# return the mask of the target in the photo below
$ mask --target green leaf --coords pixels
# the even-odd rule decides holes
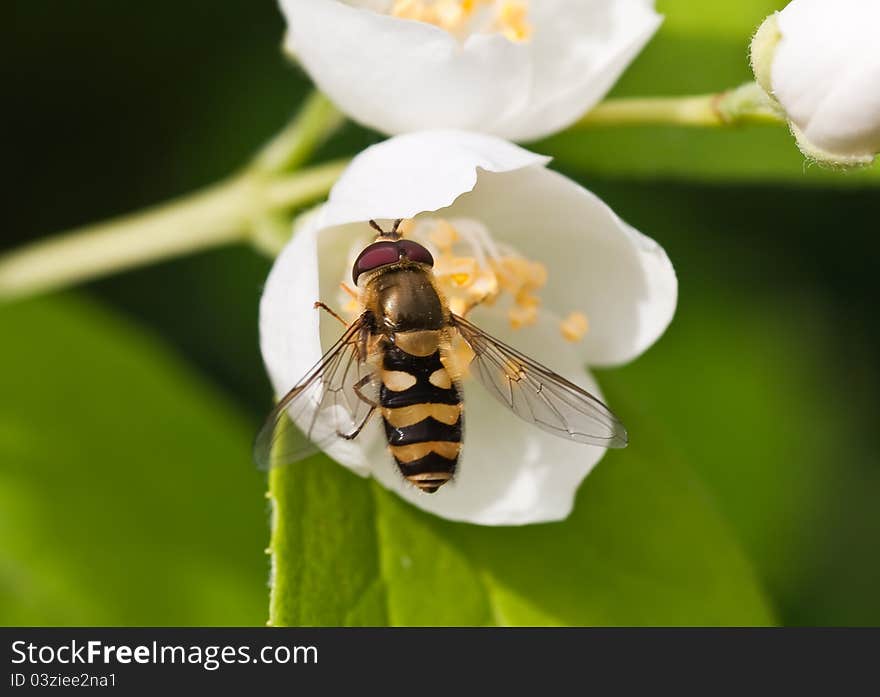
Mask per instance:
[[[756,181],[828,186],[863,186],[880,184],[880,165],[844,172],[807,163],[787,129],[781,126],[750,126],[736,129],[699,129],[676,127],[608,127],[560,134],[532,146],[536,150],[554,156],[561,167],[587,175],[599,174],[627,178],[669,178],[726,181]],[[615,88],[611,96],[664,96],[712,93],[753,80],[748,60],[748,47],[753,33],[766,16],[788,4],[783,0],[751,0],[729,3],[714,3],[695,0],[658,0],[658,10],[666,17],[660,30]]]
[[[880,473],[873,433],[879,420],[875,272],[879,249],[877,237],[860,232],[876,211],[876,193],[749,187],[693,186],[596,182],[599,195],[632,224],[662,242],[676,266],[681,292],[675,319],[660,341],[633,364],[603,374],[600,381],[611,403],[629,420],[635,412],[651,418],[705,483],[724,518],[730,522],[786,624],[829,625],[876,624],[880,621],[880,557],[875,553],[880,531],[876,502],[880,497]],[[840,243],[829,244],[829,231],[839,231]]]
[[[262,477],[248,463],[252,426],[227,404],[226,397],[202,382],[156,341],[97,306],[81,299],[63,298],[0,307],[2,327],[0,393],[0,623],[11,625],[221,625],[262,624],[265,619],[266,559],[262,550],[266,524]]]
[[[361,479],[323,456],[272,471],[274,580],[270,616],[272,625],[538,625],[771,624],[774,616],[750,566],[705,492],[689,470],[673,455],[647,436],[626,451],[609,454],[581,489],[573,515],[565,522],[509,528],[492,528],[449,522],[418,510],[372,481]]]
[[[855,380],[846,380],[832,368],[846,354],[833,335],[834,318],[810,296],[782,296],[745,304],[708,286],[692,285],[673,325],[658,346],[628,369],[603,375],[603,384],[613,403],[629,407],[624,413],[661,414],[662,427],[688,462],[692,462],[753,561],[771,596],[784,604],[786,623],[831,624],[838,622],[865,624],[877,613],[875,603],[859,603],[859,613],[846,614],[848,596],[857,595],[864,582],[878,577],[870,540],[876,541],[878,524],[858,491],[877,493],[876,481],[853,482],[863,454],[864,434],[877,414],[859,414],[861,405],[854,401]],[[840,505],[845,505],[854,518],[864,517],[857,530],[837,531]],[[816,601],[830,580],[847,590],[840,598],[830,594],[819,605]],[[859,375],[859,363],[846,369]]]

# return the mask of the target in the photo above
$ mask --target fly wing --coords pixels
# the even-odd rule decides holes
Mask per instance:
[[[304,378],[287,393],[270,413],[257,436],[254,447],[254,459],[261,469],[296,462],[326,447],[340,438],[354,438],[370,417],[378,400],[378,384],[371,365],[367,362],[365,334],[368,328],[363,314],[346,331]]]
[[[509,408],[520,418],[552,434],[577,442],[609,448],[621,448],[627,445],[627,434],[623,425],[607,406],[593,395],[485,332],[461,317],[453,315],[453,324],[474,352],[470,371],[496,399]]]

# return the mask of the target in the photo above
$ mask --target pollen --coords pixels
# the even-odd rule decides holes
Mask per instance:
[[[398,226],[398,231],[400,235],[405,237],[410,235],[416,222],[412,219],[404,219]]]
[[[478,305],[490,306],[500,301],[511,327],[517,329],[536,324],[540,313],[541,303],[539,292],[547,282],[548,274],[545,265],[527,258],[511,247],[494,241],[488,228],[482,222],[472,219],[418,218],[411,229],[410,236],[429,247],[435,257],[434,276],[439,288],[446,298],[451,311],[463,317]]]
[[[501,287],[518,297],[532,290],[538,289],[546,284],[547,276],[546,268],[543,264],[520,257],[514,256],[500,258],[493,263]]]
[[[339,284],[340,293],[338,293],[337,300],[340,311],[345,319],[352,321],[360,315],[363,310],[363,307],[360,301],[360,297],[356,291],[348,286],[344,281]]]
[[[462,40],[475,33],[499,33],[512,42],[527,42],[533,33],[528,18],[528,0],[394,0],[389,13],[396,17],[433,24]]]
[[[342,313],[350,320],[352,320],[358,316],[363,309],[359,301],[355,299],[349,299],[342,306]]]
[[[448,300],[450,312],[463,317],[470,309],[465,299],[458,297],[453,297]]]
[[[538,310],[536,306],[522,305],[517,304],[508,310],[508,317],[510,324],[513,329],[518,329],[535,324],[538,318]]]
[[[500,30],[510,41],[517,42],[527,41],[531,34],[532,29],[528,21],[527,10],[527,5],[524,1],[509,0],[502,2],[498,14],[498,25]]]
[[[579,341],[587,334],[589,327],[588,317],[580,312],[573,312],[560,322],[560,331],[563,337],[568,341],[574,343]]]
[[[472,258],[454,256],[451,252],[448,251],[441,254],[435,261],[434,269],[436,275],[440,276],[447,279],[455,286],[459,288],[466,287],[472,283],[478,272],[478,265],[476,260]]]
[[[429,240],[445,253],[450,253],[453,245],[459,240],[458,234],[454,227],[444,220],[438,220],[434,228],[429,234]]]

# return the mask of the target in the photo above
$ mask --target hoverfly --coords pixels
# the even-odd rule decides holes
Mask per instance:
[[[464,340],[474,355],[467,370],[499,401],[519,417],[552,434],[581,443],[616,449],[627,445],[627,432],[616,416],[596,397],[478,328],[468,320],[451,312],[433,277],[433,255],[423,246],[398,233],[400,219],[386,232],[374,220],[369,223],[378,233],[374,241],[363,249],[353,264],[352,276],[364,310],[350,325],[324,304],[316,301],[315,307],[325,309],[346,325],[344,333],[319,361],[277,404],[256,439],[255,458],[261,466],[292,463],[337,439],[353,440],[377,411],[382,416],[388,447],[402,475],[422,492],[433,493],[453,478],[463,445],[463,400],[460,373],[452,354],[453,341]],[[300,436],[278,453],[278,434],[293,420]]]

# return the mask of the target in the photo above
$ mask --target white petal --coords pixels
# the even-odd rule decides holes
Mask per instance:
[[[333,188],[322,214],[321,226],[328,226],[377,219],[410,218],[421,212],[437,210],[451,204],[458,196],[473,189],[477,181],[478,171],[507,172],[535,165],[547,164],[549,158],[535,154],[498,138],[469,132],[443,130],[414,133],[396,137],[373,146],[359,154]]]
[[[532,40],[515,44],[498,34],[473,34],[462,43],[449,33],[433,25],[387,16],[370,9],[378,2],[343,3],[338,0],[280,0],[288,25],[287,48],[295,54],[316,83],[340,108],[358,122],[384,132],[394,134],[437,128],[457,128],[497,134],[517,141],[545,136],[573,122],[601,99],[659,26],[661,18],[653,9],[653,0],[534,0],[529,6]]]
[[[298,383],[319,360],[327,348],[338,339],[341,333],[341,326],[333,320],[334,327],[312,307],[319,298],[336,297],[327,294],[328,286],[339,284],[338,268],[321,269],[319,284],[319,236],[322,259],[335,260],[344,255],[345,233],[344,228],[336,234],[319,235],[315,224],[305,224],[279,255],[266,282],[260,305],[260,344],[264,362],[276,395],[282,396]],[[369,473],[369,465],[362,454],[364,438],[357,441],[336,441],[326,449],[331,457],[362,475]],[[318,431],[322,433],[329,428],[329,424],[318,424]],[[368,438],[375,434],[364,433]]]
[[[475,217],[487,224],[494,237],[511,244],[527,257],[545,263],[549,273],[547,286],[540,293],[545,305],[562,317],[573,311],[585,312],[591,328],[576,349],[584,362],[591,365],[609,365],[623,363],[642,353],[663,333],[673,317],[677,301],[677,280],[669,259],[659,245],[624,222],[597,196],[563,176],[541,167],[532,167],[500,175],[484,174],[473,192],[461,197],[445,215]]]
[[[809,145],[834,155],[847,156],[870,156],[880,151],[880,47],[877,41],[877,29],[880,25],[880,3],[863,0],[840,0],[833,2],[814,0],[795,0],[776,16],[781,36],[773,60],[771,79],[774,94]]]
[[[279,396],[286,393],[322,355],[318,333],[319,317],[312,306],[318,295],[317,244],[315,230],[306,228],[298,232],[278,257],[266,281],[260,305],[260,322],[261,350],[272,385]]]
[[[655,12],[653,0],[536,0],[529,5],[530,19],[536,28],[529,46],[532,68],[527,107],[502,123],[496,133],[514,140],[533,140],[551,134],[568,126],[586,113],[602,99],[657,30],[662,22],[662,16]]]
[[[464,444],[458,471],[454,480],[434,494],[423,494],[403,480],[392,460],[380,452],[372,453],[377,463],[373,475],[383,484],[420,508],[449,519],[487,525],[516,525],[564,519],[571,511],[578,486],[606,451],[602,448],[575,443],[549,434],[521,420],[492,397],[481,385],[470,379],[465,384]],[[526,330],[512,334],[506,328],[506,320],[491,311],[481,311],[478,321],[483,328],[528,354],[552,354],[554,370],[598,396],[598,388],[583,368],[577,352],[560,338],[554,321],[549,317]]]
[[[491,131],[494,124],[504,117],[505,111],[520,109],[526,96],[525,81],[528,71],[528,54],[521,45],[510,42],[500,35],[474,35],[463,46],[451,34],[433,25],[388,16],[333,0],[280,0],[288,25],[287,43],[318,86],[347,114],[360,123],[387,133],[399,133],[435,128],[458,128]]]

